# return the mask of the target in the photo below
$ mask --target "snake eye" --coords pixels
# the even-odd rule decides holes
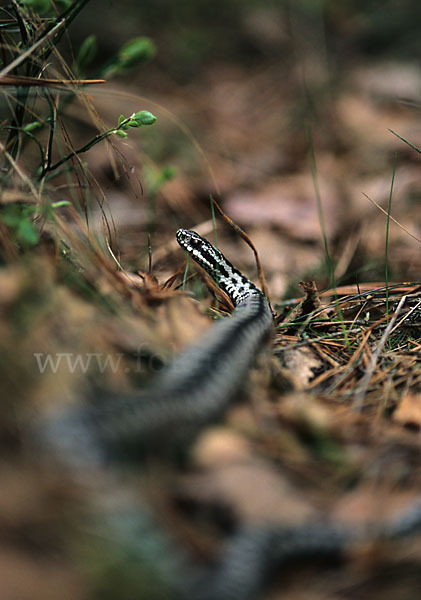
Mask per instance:
[[[192,236],[189,232],[185,232],[185,233],[184,237],[183,242],[185,246],[189,246],[191,244]]]
[[[176,234],[176,238],[180,245],[185,246],[189,244],[192,236],[191,234],[192,233],[187,230],[183,229],[179,229]]]

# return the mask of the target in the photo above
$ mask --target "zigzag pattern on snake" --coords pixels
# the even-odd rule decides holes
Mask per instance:
[[[183,353],[166,369],[150,392],[130,395],[114,394],[102,396],[98,402],[70,410],[42,425],[41,435],[68,466],[74,469],[103,466],[106,457],[127,441],[151,449],[167,446],[185,432],[197,433],[211,421],[223,415],[259,351],[273,330],[272,314],[267,300],[257,287],[243,275],[215,248],[206,240],[193,231],[181,229],[177,233],[177,241],[229,296],[235,306],[232,316],[218,321],[196,344]],[[392,521],[376,527],[348,528],[329,523],[310,523],[295,527],[262,525],[240,531],[233,537],[215,570],[210,571],[199,584],[190,586],[187,582],[183,594],[189,600],[244,600],[258,597],[270,571],[278,568],[289,558],[336,554],[351,544],[373,538],[390,538],[411,534],[421,528],[421,500],[419,499],[410,509]]]
[[[188,437],[222,415],[229,405],[230,401],[245,377],[259,350],[270,335],[273,328],[273,317],[267,300],[256,286],[244,276],[215,248],[206,240],[194,232],[181,229],[177,233],[178,242],[218,283],[234,303],[235,309],[230,318],[221,319],[205,333],[198,343],[187,349],[166,369],[161,373],[156,383],[150,391],[139,394],[102,393],[83,409],[70,410],[59,419],[51,421],[49,437],[62,445],[62,453],[74,461],[83,463],[89,456],[94,461],[101,461],[101,451],[108,454],[123,444],[158,450],[162,449],[173,439]]]

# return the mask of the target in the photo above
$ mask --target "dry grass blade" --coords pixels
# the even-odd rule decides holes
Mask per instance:
[[[26,175],[18,164],[6,149],[4,145],[0,141],[0,155],[2,152],[22,181],[26,184],[33,195],[37,202],[41,202],[41,195],[29,177]]]
[[[254,254],[259,278],[263,292],[270,304],[269,294],[264,274],[258,254],[257,250],[254,245],[252,241],[249,237],[240,226],[235,223],[223,210],[217,201],[212,197],[211,198],[212,202],[219,212],[223,218],[242,238],[249,246],[252,250]]]
[[[331,304],[325,305],[309,313],[305,319],[296,318],[292,325],[299,328],[295,337],[285,335],[290,329],[289,312],[278,327],[275,353],[286,358],[289,352],[303,347],[312,348],[313,353],[318,356],[323,363],[322,368],[314,370],[314,374],[305,387],[330,397],[346,399],[355,398],[356,391],[363,394],[357,397],[363,402],[367,387],[365,376],[373,390],[372,401],[384,406],[384,387],[389,386],[393,393],[400,395],[405,381],[404,373],[411,375],[411,385],[415,385],[415,380],[419,359],[416,351],[421,302],[418,284],[409,283],[389,287],[389,301],[394,313],[393,324],[389,323],[390,315],[387,309],[385,288],[370,289],[357,295],[345,296]],[[339,320],[335,307],[336,303],[340,303],[343,319]],[[346,326],[349,345],[345,344],[342,327]],[[387,337],[390,341],[390,349],[384,350],[384,341]],[[399,318],[405,300],[405,314]],[[347,287],[343,287],[344,294],[352,291]],[[406,292],[403,301],[400,291]],[[367,344],[372,340],[372,348]],[[389,410],[394,404],[388,404]]]
[[[362,406],[368,387],[370,381],[373,375],[380,354],[395,323],[403,308],[407,298],[407,296],[403,296],[401,299],[395,312],[387,326],[378,344],[371,357],[370,363],[363,378],[354,393],[354,408],[357,410],[361,410]]]
[[[421,239],[416,236],[408,231],[405,227],[384,210],[378,203],[363,192],[363,196],[365,197],[371,202],[383,213],[399,227],[408,235],[415,240],[420,243],[421,243]]]
[[[85,85],[99,84],[106,83],[106,80],[102,79],[58,79],[40,78],[24,76],[4,75],[0,75],[0,85],[24,86],[31,87],[55,87]]]
[[[5,76],[12,71],[21,64],[37,50],[41,46],[46,42],[56,35],[66,24],[66,19],[62,19],[44,35],[41,37],[31,46],[25,51],[20,54],[12,61],[0,71],[0,78]]]

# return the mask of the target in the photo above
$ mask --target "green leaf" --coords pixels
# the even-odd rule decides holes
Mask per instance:
[[[50,9],[50,0],[24,0],[24,4],[29,8],[30,8],[35,12],[39,14],[43,14],[49,11]]]
[[[62,200],[62,201],[55,202],[51,204],[51,207],[54,209],[62,207],[71,205],[71,202],[66,200]]]
[[[129,69],[139,64],[140,63],[150,59],[156,54],[156,47],[150,38],[144,37],[138,37],[129,41],[123,45],[118,54],[120,69]]]
[[[121,114],[118,119],[118,125],[119,127],[122,123],[124,121],[128,118],[126,117],[122,114]]]
[[[134,67],[152,58],[156,52],[156,48],[153,42],[149,38],[143,37],[139,37],[131,40],[121,47],[117,55],[103,68],[102,73],[103,77],[108,78],[119,74],[123,74],[129,72]]]
[[[10,227],[17,227],[21,219],[21,211],[18,211],[16,206],[11,206],[5,208],[1,217],[2,222],[6,225]]]
[[[22,219],[19,224],[16,230],[17,238],[21,241],[26,243],[30,245],[34,245],[38,243],[40,237],[38,232],[30,221],[25,219]]]
[[[132,127],[136,126],[141,127],[139,126],[151,125],[155,123],[157,119],[155,115],[154,116],[151,112],[144,110],[138,112],[133,115],[132,119],[136,124],[137,125],[132,125]]]
[[[161,178],[163,183],[164,183],[171,180],[176,177],[178,172],[177,167],[176,167],[172,165],[167,165],[169,166],[164,167],[161,172]]]
[[[119,130],[117,130],[115,131],[116,135],[117,135],[122,138],[127,138],[128,136],[128,135],[125,131]]]
[[[42,126],[40,122],[38,121],[34,121],[34,122],[26,124],[23,129],[26,132],[31,132],[41,127]]]
[[[35,208],[32,206],[10,205],[5,207],[1,216],[1,221],[12,230],[17,241],[29,245],[35,245],[39,240],[39,234],[32,222],[32,216]]]
[[[79,73],[85,72],[87,66],[92,62],[96,55],[97,51],[97,44],[95,35],[90,35],[85,39],[80,48],[77,56],[76,61],[75,70]]]
[[[72,3],[72,0],[55,0],[55,5],[59,7],[60,7],[61,11],[63,11],[68,8],[69,8]]]

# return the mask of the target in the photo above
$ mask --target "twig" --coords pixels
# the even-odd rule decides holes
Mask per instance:
[[[7,65],[0,73],[0,77],[3,77],[19,65],[26,60],[26,58],[32,54],[38,47],[44,43],[49,39],[55,35],[66,22],[65,19],[62,19],[48,32],[43,36],[36,42],[14,60]]]
[[[60,87],[74,85],[89,85],[106,83],[106,80],[102,79],[55,79],[31,77],[27,76],[4,75],[0,75],[0,85],[9,85],[23,87],[21,86],[36,87]]]
[[[253,243],[249,237],[240,226],[233,221],[223,210],[217,201],[211,196],[211,200],[213,204],[217,209],[223,218],[242,238],[249,246],[252,250],[254,255],[257,268],[258,274],[261,284],[262,290],[264,294],[270,303],[268,290],[265,278],[263,269],[261,265],[257,250]]]
[[[413,307],[411,307],[401,320],[396,325],[390,333],[393,333],[394,330],[401,326],[402,323],[414,312],[420,307],[421,301],[420,299]]]
[[[401,299],[393,316],[387,326],[377,346],[373,352],[367,369],[363,377],[354,394],[354,409],[360,412],[367,391],[370,380],[376,367],[377,361],[380,354],[395,323],[405,303],[407,297],[405,294]]]
[[[11,155],[6,149],[4,145],[0,141],[0,154],[3,153],[6,158],[10,163],[13,168],[22,180],[25,184],[26,183],[32,193],[38,202],[40,202],[40,195],[36,188],[33,184],[31,180],[27,177],[18,164]]]
[[[410,232],[399,222],[394,218],[385,210],[373,199],[366,194],[367,193],[362,192],[362,195],[368,199],[371,202],[392,221],[399,227],[408,235],[417,241],[421,243],[421,239],[414,235]]]

